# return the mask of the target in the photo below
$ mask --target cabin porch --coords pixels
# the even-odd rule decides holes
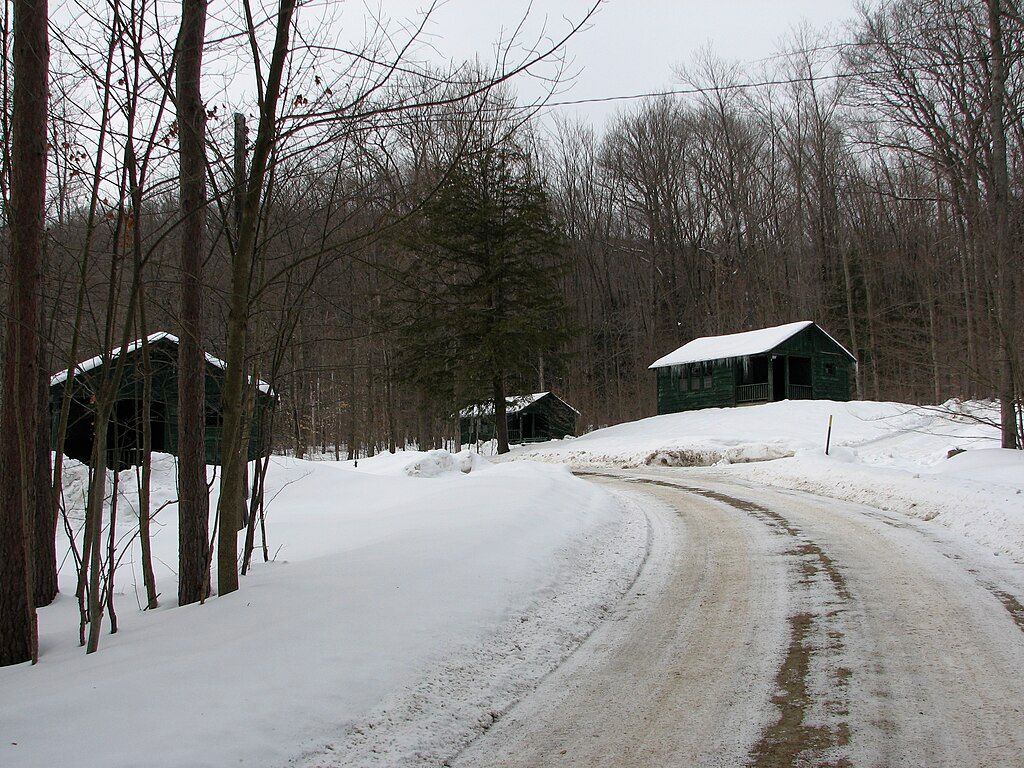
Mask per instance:
[[[550,440],[548,419],[544,414],[531,412],[527,413],[520,412],[508,418],[508,439],[510,443],[518,444]]]
[[[735,400],[737,404],[749,404],[780,401],[784,400],[813,399],[812,364],[810,357],[785,355],[758,355],[740,358],[736,370]]]

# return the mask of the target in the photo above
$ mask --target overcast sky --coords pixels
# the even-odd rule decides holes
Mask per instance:
[[[804,22],[818,28],[838,28],[853,15],[854,0],[606,0],[589,28],[573,39],[568,49],[578,75],[564,98],[575,99],[653,91],[679,84],[673,69],[691,62],[698,50],[711,46],[720,57],[745,63],[769,57],[792,28]],[[432,16],[431,31],[432,57],[461,59],[492,55],[494,41],[518,22],[529,4],[526,0],[449,0]],[[585,14],[593,0],[534,0],[530,30],[535,34],[545,21],[550,32],[562,31]],[[427,0],[383,0],[380,7],[394,19],[411,19],[428,4]],[[594,122],[602,122],[619,105],[603,104],[574,108]],[[536,88],[527,82],[520,82],[517,89],[526,96]]]

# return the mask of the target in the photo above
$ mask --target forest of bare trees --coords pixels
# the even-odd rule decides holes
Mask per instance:
[[[1,191],[8,268],[0,446],[0,665],[34,656],[30,613],[55,593],[52,539],[63,513],[61,444],[69,403],[55,411],[55,454],[37,449],[50,441],[49,374],[162,329],[180,336],[182,442],[179,460],[181,604],[238,589],[238,568],[257,548],[259,462],[247,468],[245,428],[256,378],[274,387],[273,448],[280,452],[348,459],[408,445],[435,446],[455,438],[457,408],[504,393],[554,389],[581,410],[583,429],[652,415],[655,388],[647,364],[690,338],[803,319],[818,321],[859,357],[856,391],[861,398],[937,404],[951,398],[1001,398],[1004,447],[1021,445],[1024,192],[1024,23],[1017,0],[883,0],[867,3],[846,29],[828,36],[803,28],[769,61],[743,66],[682,52],[677,92],[626,100],[606,124],[592,125],[559,104],[565,42],[600,17],[588,15],[538,41],[502,40],[495,61],[426,66],[413,56],[422,27],[396,28],[380,19],[354,52],[335,40],[323,13],[290,0],[260,4],[120,0],[53,8],[49,61],[44,57],[46,2],[15,0],[5,4]],[[481,371],[464,386],[427,386],[431,376],[454,376],[415,335],[425,317],[450,317],[461,303],[457,292],[439,289],[454,274],[424,260],[418,237],[436,211],[430,203],[495,148],[516,154],[553,229],[548,264],[557,333],[500,372]],[[84,535],[74,549],[83,644],[95,651],[104,620],[114,629],[115,531],[105,523],[106,472],[92,473]],[[203,351],[228,362],[223,404],[226,454],[217,509],[211,511],[203,453]],[[545,100],[516,104],[516,76],[528,70],[550,83]],[[96,396],[97,419],[108,420],[121,371],[115,357]],[[140,537],[155,512],[140,498]],[[156,607],[158,589],[147,583],[148,607]],[[99,438],[93,455],[100,466],[107,449]],[[49,73],[49,102],[37,93]],[[43,166],[35,144],[48,139]]]
[[[1013,332],[1020,325],[1022,110],[1020,51],[1024,30],[1015,4],[1001,3],[992,17],[985,2],[937,1],[871,3],[839,41],[805,29],[794,33],[787,48],[755,70],[727,64],[705,54],[680,72],[680,93],[629,102],[603,127],[566,117],[535,121],[518,129],[535,154],[567,244],[561,284],[571,330],[558,356],[530,358],[508,385],[514,392],[553,387],[581,409],[588,428],[649,415],[653,412],[654,384],[645,366],[669,349],[698,335],[724,333],[799,319],[814,319],[828,328],[860,358],[856,386],[859,397],[936,404],[951,398],[998,397],[1018,410],[1004,419],[1009,434],[1020,433],[1021,351]],[[340,281],[322,281],[309,296],[309,316],[282,373],[290,379],[280,448],[329,451],[339,442],[351,455],[440,439],[454,403],[429,410],[427,427],[420,394],[394,384],[404,378],[390,364],[401,353],[402,331],[388,305],[401,274],[401,238],[384,237],[324,272]],[[363,214],[387,219],[419,200],[425,149],[411,127],[404,144],[365,147],[373,185],[386,185],[388,197],[369,201]],[[323,205],[306,216],[311,223],[327,215]]]

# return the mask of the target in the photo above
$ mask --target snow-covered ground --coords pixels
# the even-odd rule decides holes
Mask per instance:
[[[65,557],[58,601],[39,612],[41,663],[0,669],[0,766],[216,766],[229,765],[370,766],[437,765],[487,729],[566,659],[620,602],[645,561],[654,534],[642,505],[572,476],[565,464],[670,469],[711,482],[721,474],[758,493],[767,484],[845,499],[938,523],[1002,556],[997,562],[1024,562],[1024,453],[1000,450],[990,403],[949,404],[938,410],[891,403],[803,401],[662,416],[600,430],[580,438],[516,448],[512,462],[491,463],[475,452],[407,451],[344,463],[274,457],[267,483],[270,564],[258,561],[236,594],[181,608],[175,606],[177,537],[173,457],[161,456],[154,465],[153,508],[159,508],[153,540],[162,607],[143,612],[132,472],[122,473],[117,536],[124,553],[118,573],[119,633],[102,637],[100,652],[87,657],[78,645],[73,566]],[[70,507],[81,510],[85,468],[71,462],[64,492]],[[829,415],[833,417],[831,455],[823,455]],[[69,522],[80,529],[80,511]],[[68,551],[61,531],[60,554]]]
[[[943,525],[994,551],[1024,563],[1024,452],[999,449],[999,431],[992,424],[999,415],[992,404],[950,402],[938,407],[918,407],[897,403],[874,402],[788,401],[757,406],[703,410],[655,417],[609,427],[578,438],[520,447],[513,451],[512,457],[580,465],[710,467],[702,472],[725,473],[776,486],[803,490],[906,514]],[[824,453],[829,417],[833,417],[830,455]],[[948,458],[950,451],[965,451]]]
[[[576,647],[633,580],[646,553],[647,520],[605,490],[571,476],[565,468],[531,463],[491,465],[475,457],[413,452],[361,461],[357,472],[336,463],[274,458],[268,478],[270,563],[258,562],[236,593],[198,605],[175,607],[176,519],[174,504],[158,512],[153,541],[162,608],[140,611],[141,575],[136,542],[129,543],[118,576],[119,633],[103,636],[99,652],[87,657],[78,645],[73,566],[67,559],[61,572],[61,593],[54,605],[39,610],[41,662],[0,669],[0,766],[156,766],[433,764],[479,732]],[[174,497],[174,459],[163,455],[155,462],[154,509]],[[123,473],[118,527],[130,538],[134,526],[132,473]],[[66,493],[73,504],[83,490],[84,467],[71,464]],[[68,548],[62,532],[58,539],[62,555]]]

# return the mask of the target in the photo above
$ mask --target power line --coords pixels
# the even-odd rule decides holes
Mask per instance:
[[[627,101],[674,96],[684,96],[747,90],[767,87],[829,81],[837,81],[872,76],[891,74],[894,69],[878,69],[852,72],[843,72],[797,77],[769,79],[710,86],[696,86],[647,92],[544,102],[536,107],[543,109],[556,107]],[[949,67],[971,63],[984,63],[988,57],[959,58],[955,61],[937,62],[937,66]],[[906,67],[904,71],[916,72],[930,71],[926,66]],[[1018,58],[1022,52],[1007,54],[1007,58]]]
[[[811,76],[796,78],[778,79],[727,84],[716,86],[697,86],[686,88],[672,89],[632,94],[585,98],[570,100],[553,101],[544,103],[542,108],[624,101],[675,96],[695,95],[760,88],[763,87],[838,79],[859,76],[852,73],[836,73],[831,75]]]

